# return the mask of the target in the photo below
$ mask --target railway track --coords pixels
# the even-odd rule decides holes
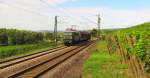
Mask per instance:
[[[34,58],[48,54],[53,52],[58,51],[62,49],[66,48],[66,46],[58,46],[60,47],[53,48],[49,50],[44,51],[36,53],[35,53],[28,55],[23,56],[11,59],[4,61],[0,62],[0,69],[6,68],[7,67],[12,66],[21,62],[23,62]]]
[[[27,58],[22,61],[18,61],[18,63],[14,63],[14,64],[8,66],[6,63],[7,66],[3,65],[3,69],[0,70],[0,78],[17,78],[15,77],[24,78],[36,78],[40,76],[46,72],[47,71],[52,69],[53,68],[54,68],[61,63],[75,55],[82,50],[86,48],[90,45],[91,45],[92,42],[88,42],[90,43],[85,43],[77,46],[67,47],[60,47],[62,48],[58,50],[51,50],[54,52],[45,52],[41,54],[33,55],[31,59],[31,55],[30,57],[29,55],[30,59],[28,58]],[[41,55],[43,56],[38,56]],[[34,55],[34,59],[33,57]],[[47,54],[44,54],[45,53]]]
[[[47,51],[55,49],[62,47],[64,47],[64,45],[60,45],[62,46],[55,47],[48,50],[43,51],[34,53],[21,56],[9,59],[1,61],[0,60],[0,64],[1,64],[15,60],[29,56],[41,53]]]

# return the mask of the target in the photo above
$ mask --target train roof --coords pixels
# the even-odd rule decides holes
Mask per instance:
[[[80,32],[78,31],[64,31],[67,32]]]

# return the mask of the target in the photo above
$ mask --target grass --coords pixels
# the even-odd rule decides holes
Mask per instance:
[[[21,54],[16,55],[9,57],[4,58],[0,58],[0,62],[3,61],[11,59],[18,57],[27,55],[39,52],[48,50],[52,48],[52,46],[49,46],[49,47],[37,49],[26,52],[25,52]]]
[[[39,42],[41,43],[31,44],[22,45],[8,46],[1,46],[0,49],[0,60],[4,60],[5,59],[14,57],[27,54],[32,53],[38,52],[41,51],[46,50],[52,47],[52,44],[48,42]]]
[[[103,41],[99,42],[98,41],[96,48],[97,48],[96,50],[92,52],[92,54],[89,59],[88,59],[84,65],[83,70],[83,74],[82,78],[126,78],[125,74],[124,73],[127,68],[127,65],[123,64],[120,64],[119,57],[114,55],[109,55],[109,54],[106,47],[106,43]]]

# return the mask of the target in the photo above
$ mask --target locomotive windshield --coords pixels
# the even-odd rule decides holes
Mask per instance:
[[[65,32],[64,35],[72,35],[72,32]]]
[[[65,32],[64,35],[64,39],[72,39],[72,34],[74,33],[70,32]]]

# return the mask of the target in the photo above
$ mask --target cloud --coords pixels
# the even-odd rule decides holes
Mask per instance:
[[[75,0],[50,0],[48,1],[52,3],[49,6],[39,1],[35,0],[30,0],[30,2],[26,0],[6,0],[0,3],[0,29],[1,28],[14,28],[32,30],[53,30],[54,24],[54,17],[55,15],[59,15],[59,19],[58,17],[59,23],[59,30],[65,30],[65,28],[70,27],[72,26],[70,25],[78,25],[77,29],[88,29],[95,28],[98,26],[95,24],[93,24],[93,22],[97,22],[97,18],[96,14],[100,13],[101,14],[102,22],[101,20],[102,24],[101,23],[102,28],[123,28],[127,27],[141,23],[145,22],[150,21],[150,9],[138,9],[134,10],[122,9],[116,9],[108,7],[103,6],[95,7],[89,7],[83,8],[85,7],[73,8],[67,8],[67,10],[65,10],[62,8],[53,6],[53,4],[62,4],[69,1],[77,1]],[[87,20],[86,18],[87,18],[91,20],[92,21]],[[84,16],[85,18],[84,18],[80,16]],[[0,0],[0,2],[1,2],[3,0]]]
[[[142,9],[134,10],[118,9],[114,9],[110,8],[102,7],[100,9],[97,7],[93,8],[76,8],[72,9],[72,12],[79,15],[84,15],[90,19],[96,22],[96,12],[97,14],[99,13],[101,14],[102,22],[102,28],[124,28],[139,24],[141,23],[150,21],[150,9]],[[89,16],[88,15],[93,15],[93,18]],[[85,15],[86,13],[87,15]]]
[[[55,4],[61,4],[66,2],[70,2],[75,1],[77,0],[48,0],[49,3],[53,4],[57,3]]]

